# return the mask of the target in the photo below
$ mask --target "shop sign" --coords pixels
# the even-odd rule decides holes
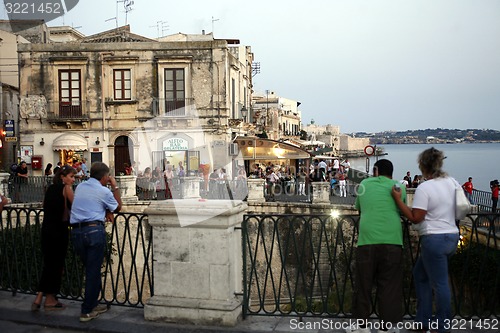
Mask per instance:
[[[180,138],[172,138],[165,140],[163,143],[163,150],[166,151],[181,151],[188,150],[189,148],[188,141],[184,139]]]
[[[14,137],[15,133],[15,125],[14,120],[5,120],[4,123],[5,136],[8,137]]]

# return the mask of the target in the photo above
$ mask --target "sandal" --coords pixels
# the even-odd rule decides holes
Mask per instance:
[[[31,311],[35,312],[40,310],[41,306],[41,304],[33,303],[32,303],[31,307]]]
[[[44,309],[47,310],[55,310],[64,309],[65,307],[62,303],[58,302],[56,304],[52,305],[44,305]]]

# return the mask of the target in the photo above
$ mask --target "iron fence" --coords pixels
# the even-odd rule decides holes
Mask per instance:
[[[492,193],[490,192],[473,189],[472,195],[471,198],[471,203],[477,205],[479,210],[482,211],[488,211],[488,212],[492,210]],[[500,208],[497,208],[497,212],[498,210]]]
[[[16,176],[10,176],[8,180],[8,191],[9,195],[13,203],[29,203],[42,202],[47,188],[53,183],[53,176],[30,176],[27,178]],[[76,178],[73,187],[75,187],[86,179]]]
[[[341,318],[351,316],[354,286],[354,267],[359,215],[347,215],[335,217],[327,215],[257,215],[249,214],[244,216],[242,227],[244,290],[243,312],[245,316],[254,315],[324,316]],[[498,236],[489,225],[498,225],[500,215],[477,214],[468,216],[460,227],[462,236],[456,255],[451,258],[449,269],[453,298],[454,314],[466,318],[477,317],[481,318],[500,317],[500,245]],[[407,317],[413,317],[416,310],[416,304],[412,273],[412,268],[419,253],[419,241],[415,231],[411,230],[406,220],[402,220],[404,244],[404,298],[401,305]],[[373,315],[378,316],[375,292],[372,296]]]
[[[147,222],[147,214],[120,213],[115,215],[115,223],[106,226],[108,244],[102,269],[103,289],[100,300],[104,302],[128,306],[143,307],[145,303],[154,293],[153,273],[152,231]],[[0,290],[25,293],[36,293],[41,272],[42,258],[40,242],[41,228],[43,209],[5,207],[2,213],[2,220],[0,224]],[[74,252],[70,244],[66,258],[60,297],[68,299],[83,300],[84,272],[81,262]]]

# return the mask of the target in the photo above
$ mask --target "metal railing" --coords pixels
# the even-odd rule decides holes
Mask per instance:
[[[195,108],[194,103],[194,99],[192,98],[167,99],[161,98],[154,98],[152,104],[153,114],[156,115],[168,117],[182,117],[192,115],[191,111]]]
[[[13,203],[29,203],[42,202],[47,188],[53,183],[53,176],[30,176],[27,178],[16,176],[10,176],[8,182],[8,190],[9,196]],[[74,188],[86,179],[75,179]]]
[[[244,216],[242,228],[244,287],[244,300],[243,309],[244,315],[273,315],[347,317],[351,317],[354,286],[355,249],[357,240],[359,215],[347,215],[335,217],[327,215],[257,215],[249,214]],[[477,317],[481,318],[500,317],[500,238],[489,225],[494,224],[498,225],[500,215],[477,214],[468,216],[461,226],[462,237],[456,254],[452,258],[449,265],[454,314],[463,318]],[[412,268],[419,253],[419,243],[417,234],[411,230],[407,222],[403,219],[404,257],[404,298],[401,305],[406,317],[413,317],[416,311],[415,289],[413,283]],[[371,301],[376,310],[376,298],[374,294]],[[371,314],[378,316],[375,310]]]
[[[472,204],[474,204],[478,206],[479,211],[486,211],[490,212],[492,209],[492,194],[491,192],[473,189],[471,200]],[[497,212],[499,208],[497,208]]]
[[[104,302],[128,306],[143,307],[145,303],[153,294],[154,289],[153,282],[152,230],[147,223],[147,214],[120,213],[115,215],[115,223],[106,226],[108,244],[102,269],[103,289],[100,300]],[[0,224],[0,290],[25,293],[36,293],[42,267],[42,257],[40,239],[43,216],[43,210],[39,209],[6,207],[2,213],[2,220]],[[66,258],[60,297],[68,299],[83,300],[84,271],[79,258],[75,254],[70,243]]]
[[[71,102],[51,101],[48,102],[48,108],[47,119],[50,121],[83,120],[89,120],[89,109],[90,101],[75,100]]]

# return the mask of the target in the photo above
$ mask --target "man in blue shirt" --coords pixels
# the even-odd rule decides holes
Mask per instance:
[[[106,235],[104,223],[108,221],[113,221],[112,213],[120,211],[122,203],[117,183],[114,177],[109,176],[109,167],[101,162],[94,162],[91,167],[89,180],[78,185],[75,191],[74,200],[71,209],[70,225],[71,229],[71,240],[75,251],[80,257],[85,267],[85,294],[81,309],[80,321],[84,322],[92,320],[102,313],[107,311],[107,306],[97,304],[102,289],[101,276],[101,267],[103,262],[106,245]],[[111,190],[105,186],[110,185]]]

